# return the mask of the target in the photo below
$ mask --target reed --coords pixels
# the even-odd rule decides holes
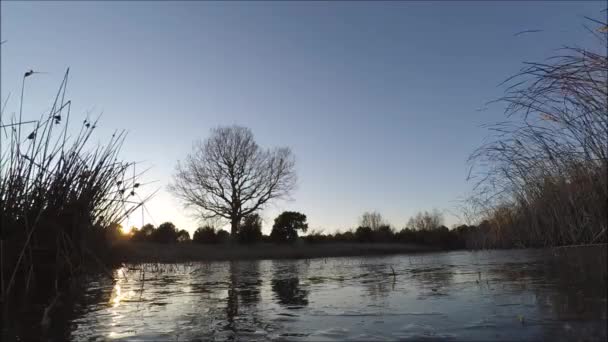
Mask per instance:
[[[561,54],[541,63],[526,63],[526,67],[505,82],[509,85],[504,97],[497,101],[506,104],[507,121],[491,126],[494,138],[473,153],[470,159],[476,170],[477,182],[475,198],[485,227],[484,243],[485,247],[515,247],[572,245],[606,243],[608,222],[608,78],[607,33],[593,33],[601,43],[599,52],[569,47],[561,49]]]
[[[35,72],[26,72],[23,77],[18,119],[13,115],[5,121],[5,104],[0,113],[0,242],[0,284],[3,302],[17,288],[29,288],[35,282],[52,283],[57,291],[62,282],[94,260],[104,260],[107,242],[106,233],[112,223],[119,222],[145,202],[149,197],[134,199],[139,187],[138,178],[132,171],[134,164],[119,161],[118,156],[125,139],[125,131],[116,131],[104,145],[91,146],[90,141],[100,119],[78,121],[80,126],[73,129],[69,124],[75,120],[71,115],[71,102],[65,98],[69,74],[68,68],[54,98],[51,110],[36,120],[27,120],[23,111],[28,82],[35,76]]]

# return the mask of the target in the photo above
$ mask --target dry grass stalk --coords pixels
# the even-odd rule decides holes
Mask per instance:
[[[19,121],[14,116],[5,124],[3,106],[0,118],[0,177],[1,268],[0,272],[2,299],[6,298],[18,283],[30,283],[34,277],[38,281],[47,273],[53,274],[56,282],[84,267],[88,254],[99,252],[102,248],[105,232],[112,223],[120,222],[147,199],[132,202],[128,198],[136,187],[138,175],[128,176],[134,164],[119,162],[118,155],[125,138],[125,132],[116,132],[105,145],[89,148],[89,142],[99,120],[84,120],[73,138],[69,136],[69,130],[71,102],[64,100],[69,73],[68,69],[56,95],[50,112],[36,120],[22,121],[23,115],[22,111],[27,82],[33,74],[29,72],[24,75],[20,105]]]
[[[494,139],[481,147],[470,158],[477,172],[476,201],[488,227],[485,238],[488,246],[546,246],[607,243],[608,209],[608,59],[606,52],[608,34],[597,35],[604,48],[598,53],[579,48],[564,48],[561,55],[551,58],[546,63],[530,63],[519,73],[505,82],[514,82],[507,90],[506,96],[498,100],[507,104],[506,113],[509,120],[489,127],[495,133]]]

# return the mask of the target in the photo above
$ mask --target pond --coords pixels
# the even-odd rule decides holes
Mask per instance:
[[[113,277],[101,276],[89,279],[84,286],[85,292],[75,300],[72,316],[63,323],[65,336],[75,340],[156,340],[188,341],[227,340],[299,340],[303,341],[384,340],[607,340],[606,249],[567,254],[568,249],[467,252],[463,251],[376,257],[358,257],[299,260],[273,260],[172,264],[151,264],[129,265],[113,270]]]

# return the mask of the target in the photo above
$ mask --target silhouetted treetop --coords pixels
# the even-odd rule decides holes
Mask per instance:
[[[298,212],[285,211],[276,218],[271,233],[271,239],[277,242],[294,242],[298,235],[297,230],[301,230],[302,232],[306,232],[308,228],[308,225],[306,221],[306,215]]]
[[[443,225],[444,218],[442,214],[436,209],[431,212],[426,211],[417,213],[416,215],[410,218],[408,222],[407,227],[415,230],[429,230],[436,229]]]
[[[218,242],[217,236],[214,228],[210,226],[203,226],[205,227],[201,227],[197,228],[193,235],[192,240],[193,242],[198,243],[204,243],[209,244]]]
[[[177,241],[178,231],[174,224],[170,222],[164,222],[154,231],[152,235],[152,239],[156,242],[165,243],[172,243]]]
[[[372,229],[372,230],[376,230],[378,229],[383,225],[385,225],[385,222],[384,222],[381,214],[375,211],[371,211],[373,212],[366,212],[361,216],[360,221],[360,226],[363,227],[368,227]]]

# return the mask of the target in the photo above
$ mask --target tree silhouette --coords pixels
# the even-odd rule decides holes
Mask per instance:
[[[394,233],[390,225],[384,224],[379,226],[375,231],[374,229],[374,241],[379,242],[389,242],[394,240]]]
[[[369,227],[365,227],[361,226],[356,229],[355,234],[355,239],[359,242],[371,242],[373,239],[373,230]]]
[[[301,230],[302,232],[306,232],[308,228],[308,225],[306,221],[306,215],[298,212],[285,211],[276,218],[270,236],[273,241],[278,242],[294,242],[298,235],[297,230]]]
[[[360,226],[363,227],[368,227],[375,231],[385,224],[381,214],[375,211],[371,212],[366,212],[361,216],[360,221]]]
[[[291,309],[297,309],[308,305],[309,290],[302,287],[298,276],[298,269],[293,265],[284,268],[282,267],[276,268],[271,283],[271,287],[279,304],[287,307]]]
[[[112,222],[106,230],[106,238],[110,241],[117,241],[122,239],[126,237],[123,233],[122,230],[122,226],[118,223]]]
[[[134,241],[151,241],[152,234],[153,234],[155,230],[155,226],[149,223],[144,225],[141,229],[134,231],[131,238]]]
[[[188,231],[182,229],[177,232],[177,239],[176,237],[177,242],[186,242],[190,241],[190,235]]]
[[[152,240],[156,242],[163,243],[173,243],[177,241],[178,231],[173,223],[169,222],[164,222],[153,232],[152,236]]]
[[[215,231],[213,227],[207,226],[203,226],[205,227],[200,227],[194,232],[193,236],[192,241],[198,243],[203,243],[207,244],[216,243],[218,242],[217,236]]]
[[[210,137],[203,143],[199,142],[184,162],[178,163],[173,181],[169,188],[171,192],[184,201],[187,207],[197,209],[203,218],[223,218],[229,220],[231,225],[231,236],[237,236],[239,224],[242,218],[254,213],[271,200],[287,196],[295,186],[296,177],[294,167],[295,161],[289,148],[278,148],[267,150],[260,148],[254,140],[253,134],[248,128],[237,126],[214,128]]]
[[[230,236],[230,232],[229,234],[226,230],[220,229],[222,230],[217,231],[216,236],[217,242],[220,243],[225,243],[229,240]]]
[[[431,212],[426,211],[417,213],[415,216],[410,218],[407,225],[409,229],[410,228],[416,230],[429,230],[436,229],[443,225],[443,215],[436,209]]]

